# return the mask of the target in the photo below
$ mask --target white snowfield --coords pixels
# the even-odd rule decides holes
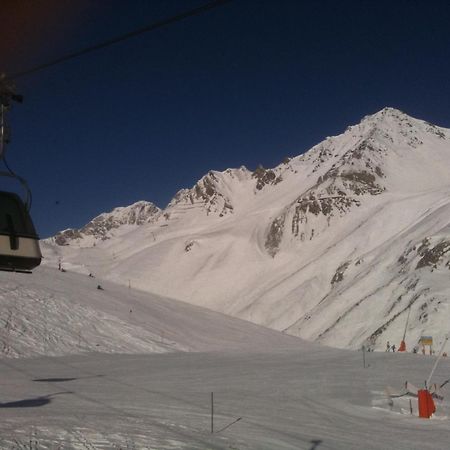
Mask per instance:
[[[5,356],[0,361],[1,396],[0,401],[0,449],[52,449],[208,449],[287,449],[443,449],[448,447],[450,405],[443,387],[444,401],[437,401],[437,413],[430,421],[417,418],[417,399],[411,398],[413,414],[409,410],[409,398],[401,397],[390,403],[384,391],[388,385],[401,392],[405,381],[422,387],[436,359],[430,356],[367,352],[364,368],[362,352],[329,348],[198,307],[101,281],[102,290],[97,289],[98,280],[85,275],[39,267],[32,275],[0,273],[1,339]],[[441,384],[450,377],[450,362],[444,357],[431,382]],[[211,434],[211,391],[214,395],[214,420]],[[13,358],[25,355],[33,358]]]
[[[103,215],[81,230],[70,230],[43,242],[44,264],[55,268],[60,260],[67,270],[94,275],[123,285],[198,305],[310,340],[336,347],[358,349],[363,343],[381,351],[388,341],[398,344],[402,338],[409,310],[410,314],[406,337],[408,347],[414,346],[421,335],[432,335],[437,348],[448,330],[450,294],[450,131],[411,117],[393,108],[385,108],[335,137],[330,137],[304,154],[287,160],[273,169],[258,168],[254,173],[243,167],[222,172],[210,171],[193,188],[180,191],[163,211],[144,201]],[[138,225],[134,220],[137,210],[141,218]]]
[[[80,274],[60,271],[51,268],[39,267],[31,275],[6,272],[0,272],[0,334],[2,354],[7,357],[33,357],[41,355],[58,356],[90,352],[117,353],[160,353],[180,351],[257,350],[265,347],[267,340],[280,347],[297,345],[297,338],[282,335],[272,330],[192,305],[146,293]]]

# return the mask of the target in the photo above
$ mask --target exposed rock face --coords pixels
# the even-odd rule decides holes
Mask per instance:
[[[448,268],[450,271],[450,229],[448,236],[444,236],[440,235],[436,236],[430,236],[423,238],[420,242],[410,243],[405,250],[399,257],[397,261],[400,267],[400,272],[404,273],[410,270],[416,270],[427,268],[432,271],[436,269],[443,269]]]
[[[141,201],[127,207],[119,207],[108,213],[104,213],[96,217],[80,229],[67,229],[55,235],[54,240],[57,245],[66,245],[72,241],[82,238],[86,236],[91,236],[96,239],[104,240],[109,239],[111,230],[116,229],[123,225],[134,225],[138,226],[149,222],[159,215],[160,209],[150,202]]]
[[[418,255],[421,257],[417,264],[416,268],[419,269],[423,267],[427,267],[436,268],[440,265],[444,265],[450,269],[450,240],[443,239],[438,242],[433,244],[429,239],[424,239],[421,244],[417,250]]]
[[[361,124],[349,128],[342,137],[347,136],[357,143],[348,145],[341,136],[329,138],[305,154],[302,159],[313,168],[308,175],[319,174],[316,183],[298,196],[296,200],[282,210],[279,216],[275,217],[267,232],[266,247],[272,257],[279,251],[281,240],[274,239],[274,230],[277,229],[277,236],[292,234],[302,242],[316,238],[333,226],[335,222],[349,213],[355,208],[369,202],[371,197],[378,196],[387,191],[385,168],[386,162],[399,144],[399,139],[404,147],[414,149],[423,144],[417,136],[419,131],[410,123],[412,119],[399,111],[387,108],[374,115],[366,117]],[[258,179],[274,182],[276,180],[274,171],[262,171]],[[428,126],[429,132],[442,138],[439,130]],[[282,223],[285,229],[279,229]]]
[[[68,229],[58,233],[54,236],[54,240],[56,244],[61,245],[65,245],[67,242],[82,238],[83,236],[80,230],[72,229]]]
[[[277,176],[273,170],[269,169],[264,169],[261,165],[252,173],[252,178],[256,178],[256,189],[261,190],[267,185],[275,185],[282,181],[281,175]]]
[[[185,189],[177,193],[170,205],[171,206],[178,204],[190,204],[192,205],[200,203],[206,211],[207,215],[217,213],[222,216],[233,212],[233,207],[229,198],[220,191],[219,187],[220,181],[215,172],[211,171],[209,173],[196,183],[192,189]]]
[[[278,250],[282,240],[283,236],[283,231],[285,223],[285,214],[283,214],[277,218],[271,223],[269,231],[266,238],[265,247],[270,256],[274,257]]]
[[[190,189],[183,189],[176,194],[168,206],[169,211],[173,209],[178,205],[181,206],[199,206],[205,211],[207,215],[215,215],[222,217],[234,213],[234,205],[233,190],[229,188],[238,182],[248,180],[250,173],[244,166],[239,169],[228,169],[223,172],[211,171],[203,177]]]
[[[336,271],[331,281],[331,285],[333,285],[342,281],[344,278],[345,271],[346,271],[350,264],[350,262],[348,261],[339,266]]]

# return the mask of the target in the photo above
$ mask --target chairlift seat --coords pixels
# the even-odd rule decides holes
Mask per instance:
[[[0,191],[0,270],[13,271],[30,271],[36,267],[41,263],[42,256],[39,245],[39,238],[36,232],[30,216],[25,205],[21,199],[17,194],[8,192]]]

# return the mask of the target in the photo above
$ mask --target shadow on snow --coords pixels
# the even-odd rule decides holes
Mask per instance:
[[[63,394],[71,394],[71,392],[57,392],[57,393],[31,398],[14,401],[4,403],[0,403],[0,409],[5,408],[24,408],[39,407],[44,406],[48,404],[52,401],[52,397]]]

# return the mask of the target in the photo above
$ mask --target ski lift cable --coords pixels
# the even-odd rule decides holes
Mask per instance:
[[[171,17],[150,24],[146,26],[116,37],[107,40],[98,44],[93,45],[74,52],[69,53],[51,61],[47,62],[17,73],[10,75],[11,78],[16,79],[42,70],[81,56],[91,52],[105,48],[141,34],[155,30],[185,19],[194,16],[198,15],[229,3],[234,0],[214,0],[196,8],[183,12]]]

